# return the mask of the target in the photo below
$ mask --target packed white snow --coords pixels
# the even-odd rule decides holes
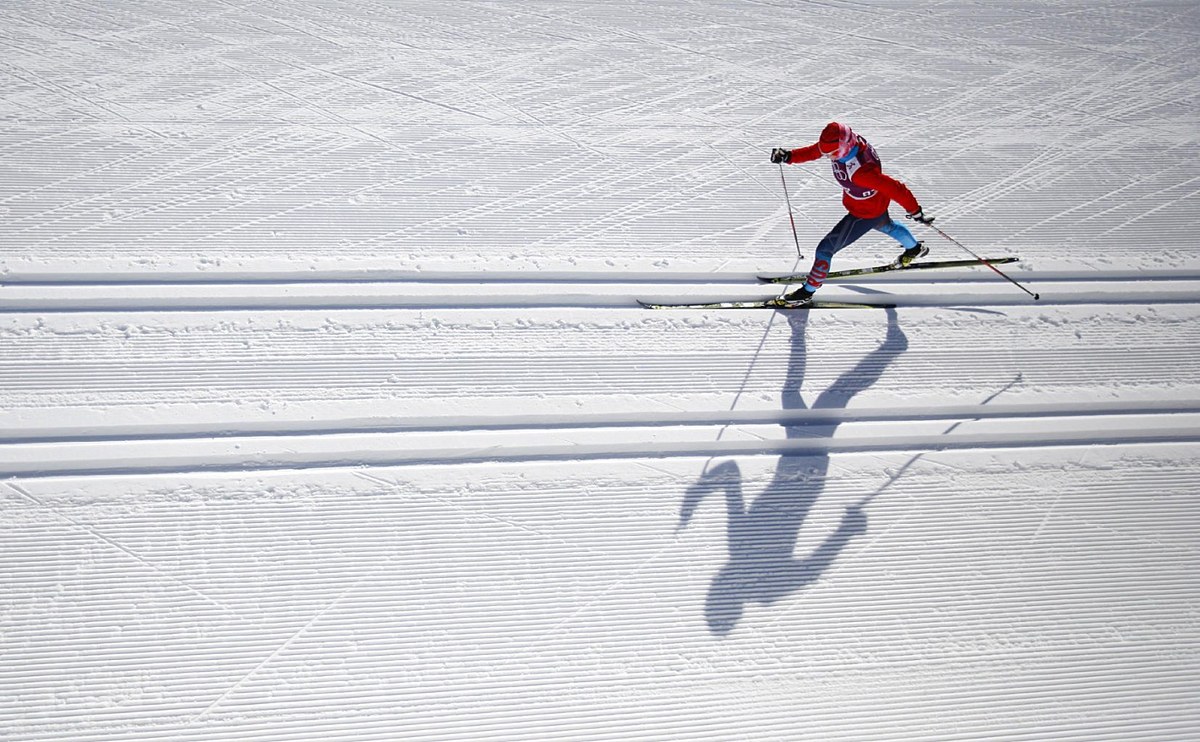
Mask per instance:
[[[0,739],[27,742],[101,740],[1178,740],[1200,738],[1200,321],[1200,6],[1190,2],[774,2],[743,0],[178,3],[23,0],[0,8]],[[901,273],[828,284],[820,298],[896,305],[894,309],[774,311],[644,310],[635,301],[767,298],[780,292],[755,276],[807,270],[816,243],[844,212],[827,164],[772,166],[770,148],[809,145],[830,119],[852,124],[948,234],[984,257],[1020,257],[1002,268],[1020,287],[984,268]],[[877,233],[838,254],[834,269],[890,262],[898,246]],[[937,260],[971,257],[930,229],[912,225]]]

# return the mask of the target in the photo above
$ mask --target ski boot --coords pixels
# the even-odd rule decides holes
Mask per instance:
[[[914,247],[906,249],[895,261],[895,265],[899,267],[905,267],[909,265],[916,259],[927,255],[929,251],[923,242],[918,242]]]
[[[769,302],[771,306],[790,309],[811,307],[814,292],[810,290],[806,286],[801,288],[787,293]]]

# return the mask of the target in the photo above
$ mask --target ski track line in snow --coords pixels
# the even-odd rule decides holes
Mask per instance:
[[[385,270],[339,271],[174,272],[132,273],[113,272],[69,275],[57,273],[0,273],[0,288],[31,286],[50,288],[92,287],[215,286],[291,285],[298,286],[329,284],[451,284],[465,287],[480,284],[574,284],[582,286],[635,285],[648,284],[666,287],[683,284],[761,286],[757,276],[791,271],[786,268],[753,272],[632,272],[504,271],[393,271]],[[1112,282],[1130,283],[1187,281],[1200,283],[1200,271],[1183,269],[1126,271],[1116,270],[1022,270],[1015,264],[1004,268],[1020,280],[1051,283]],[[993,283],[1000,280],[984,267],[969,270],[899,271],[842,279],[830,278],[829,284],[911,283],[937,286],[965,283]]]
[[[301,421],[289,424],[275,422],[199,425],[186,423],[148,427],[134,426],[110,426],[99,433],[94,425],[84,429],[48,428],[11,435],[0,434],[0,445],[140,441],[181,441],[192,439],[247,437],[303,437],[358,434],[494,431],[692,426],[715,427],[731,425],[775,425],[800,428],[838,425],[849,422],[894,422],[940,420],[973,420],[1015,418],[1122,416],[1191,413],[1200,413],[1200,402],[1164,400],[1140,402],[1115,402],[959,405],[915,409],[905,408],[704,411],[698,412],[652,412],[570,415],[450,416],[429,418],[328,420],[317,426]]]
[[[836,437],[829,434],[833,424],[815,425],[808,431],[801,425],[740,428],[742,440],[722,436],[714,440],[710,428],[581,428],[572,433],[566,428],[506,431],[453,431],[418,434],[348,433],[298,437],[294,436],[167,439],[15,444],[5,444],[0,476],[24,479],[120,475],[266,471],[473,463],[753,455],[824,455],[839,453],[972,450],[976,449],[1130,445],[1156,443],[1188,443],[1200,441],[1200,411],[1149,414],[973,418],[967,431],[959,423],[946,430],[931,426],[938,420],[873,423],[841,423]]]
[[[664,303],[767,299],[778,295],[784,288],[749,285],[744,289],[704,289],[708,282],[690,287],[672,283],[669,288],[645,288],[617,283],[598,283],[574,286],[554,284],[555,290],[546,290],[546,284],[465,284],[451,292],[443,282],[406,283],[404,291],[396,291],[394,284],[375,282],[323,282],[308,284],[259,282],[209,285],[195,283],[58,285],[55,292],[42,285],[0,287],[0,314],[107,312],[232,312],[262,310],[298,311],[349,310],[615,308],[637,309],[637,299]],[[1089,288],[1082,277],[1064,284],[1025,279],[1042,297],[1038,302],[1018,289],[991,281],[986,292],[951,293],[954,283],[925,282],[931,291],[892,293],[841,281],[826,288],[821,298],[835,301],[867,294],[867,304],[890,304],[900,307],[978,308],[1024,306],[1133,305],[1200,304],[1200,281],[1172,278],[1160,281],[1170,288],[1155,287],[1156,281],[1114,281]]]

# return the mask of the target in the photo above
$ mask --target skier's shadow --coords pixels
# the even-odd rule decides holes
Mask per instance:
[[[867,531],[867,519],[862,507],[870,497],[846,508],[838,528],[811,553],[798,558],[794,553],[801,525],[824,488],[829,466],[829,454],[782,457],[771,482],[749,507],[745,506],[740,469],[732,459],[709,470],[687,491],[681,509],[679,527],[684,528],[706,495],[723,491],[726,505],[729,560],[712,580],[704,613],[711,633],[725,636],[737,625],[748,602],[770,604],[813,583],[827,570],[853,537]],[[892,362],[907,349],[907,338],[899,326],[895,309],[888,309],[888,328],[884,342],[817,397],[809,408],[801,394],[806,365],[806,334],[809,312],[784,312],[792,329],[792,345],[782,402],[783,410],[843,409],[855,395],[873,385]],[[832,437],[839,422],[827,419],[789,425],[785,432],[789,439]]]

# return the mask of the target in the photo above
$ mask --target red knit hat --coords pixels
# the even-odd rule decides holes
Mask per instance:
[[[847,154],[857,143],[857,137],[849,126],[836,122],[831,122],[824,127],[821,133],[818,148],[823,155],[832,155],[834,159],[839,159]]]

